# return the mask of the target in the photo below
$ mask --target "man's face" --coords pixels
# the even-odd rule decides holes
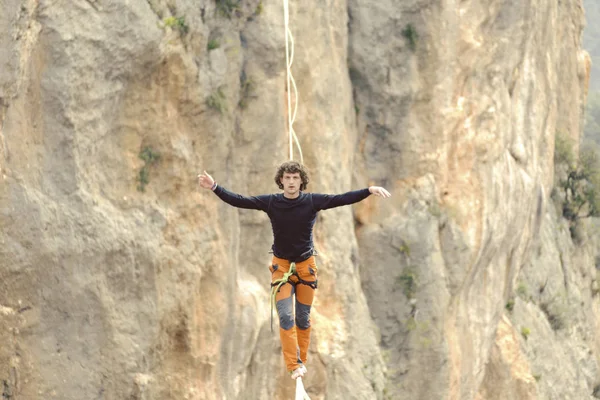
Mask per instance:
[[[284,173],[281,179],[281,182],[284,187],[284,193],[289,197],[296,197],[299,193],[302,182],[299,172],[294,173],[290,173],[284,172]]]

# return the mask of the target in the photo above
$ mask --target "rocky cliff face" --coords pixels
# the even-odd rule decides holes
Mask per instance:
[[[274,168],[287,158],[283,8],[278,2],[208,0],[86,1],[3,0],[0,21],[0,340],[0,389],[5,399],[260,399],[293,397],[293,387],[284,370],[277,335],[270,332],[268,295],[270,227],[263,213],[233,209],[196,187],[195,175],[205,168],[225,187],[242,194],[274,193]],[[578,138],[590,65],[579,44],[584,15],[580,1],[312,1],[291,1],[291,22],[296,42],[293,72],[299,87],[299,114],[295,125],[311,175],[310,191],[334,193],[375,184],[386,186],[394,196],[386,202],[372,197],[356,206],[321,212],[315,231],[321,277],[315,305],[307,387],[312,399],[591,399],[600,382],[599,295],[593,238],[575,245],[552,203],[554,135],[559,131]]]

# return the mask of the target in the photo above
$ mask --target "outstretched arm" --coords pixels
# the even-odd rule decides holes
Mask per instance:
[[[323,210],[356,203],[366,198],[371,194],[386,198],[392,195],[384,188],[376,186],[370,186],[372,187],[336,195],[316,194],[312,194],[313,198],[313,204],[316,211]]]
[[[203,173],[198,175],[198,179],[199,183],[202,188],[211,190],[223,201],[233,206],[240,208],[261,210],[266,212],[268,208],[269,200],[270,195],[266,195],[246,197],[229,191],[221,186],[217,185],[216,181],[205,171]]]

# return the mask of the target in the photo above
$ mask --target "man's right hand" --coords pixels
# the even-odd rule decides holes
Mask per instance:
[[[198,175],[198,180],[201,187],[207,189],[211,189],[215,183],[214,179],[205,171],[203,171],[203,173]]]

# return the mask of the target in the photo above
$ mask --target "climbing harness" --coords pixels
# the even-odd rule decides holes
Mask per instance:
[[[287,95],[288,117],[289,143],[289,159],[293,161],[293,143],[295,143],[298,149],[301,164],[303,164],[303,156],[301,147],[293,126],[296,117],[298,106],[298,92],[294,77],[293,76],[291,70],[294,54],[294,39],[289,26],[289,4],[288,0],[283,0],[284,12],[285,38],[286,60],[286,81]],[[292,94],[290,88],[291,85],[294,95],[294,108],[292,113]]]

